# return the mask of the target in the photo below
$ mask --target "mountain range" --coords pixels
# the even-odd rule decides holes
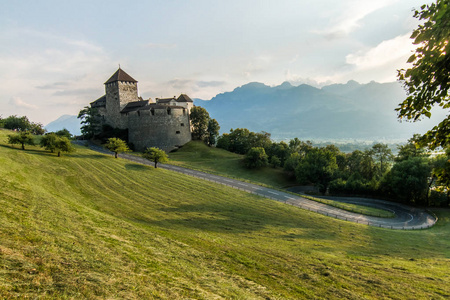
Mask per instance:
[[[288,82],[272,87],[256,82],[248,83],[229,92],[218,94],[210,100],[194,99],[194,104],[203,107],[208,110],[210,116],[218,121],[221,127],[221,133],[229,132],[232,128],[246,128],[256,132],[265,131],[271,133],[274,140],[286,140],[296,137],[302,140],[329,141],[349,140],[380,141],[405,141],[415,133],[424,133],[440,121],[445,115],[444,111],[433,112],[433,119],[426,119],[416,123],[404,122],[399,122],[395,109],[406,96],[404,89],[398,82],[386,83],[371,82],[366,84],[361,84],[355,81],[350,81],[345,84],[335,84],[318,88],[303,84],[295,87]],[[48,131],[53,131],[66,128],[75,135],[80,134],[80,124],[76,116],[65,115],[45,126]]]
[[[210,116],[218,121],[221,127],[221,132],[227,132],[232,128],[247,128],[252,131],[265,131],[271,133],[274,140],[285,140],[297,137],[303,140],[386,140],[395,141],[406,140],[416,133],[424,133],[443,117],[443,112],[434,113],[432,119],[414,123],[408,122],[399,122],[395,109],[406,97],[405,91],[398,82],[386,83],[371,82],[366,84],[360,84],[355,81],[350,81],[345,84],[335,84],[317,88],[305,84],[293,87],[288,81],[274,88],[261,83],[253,82],[237,88],[232,91],[219,94],[207,101],[195,99],[194,104],[203,107],[208,110]]]

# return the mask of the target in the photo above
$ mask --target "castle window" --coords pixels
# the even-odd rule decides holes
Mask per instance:
[[[182,128],[184,125],[184,123],[181,123]]]
[[[180,134],[180,131],[176,131],[176,134]]]
[[[167,110],[167,114],[170,115],[171,113],[171,109],[169,107]]]
[[[137,113],[139,117],[140,115],[140,111],[138,109]]]
[[[183,109],[183,114],[184,116],[186,112],[184,108]],[[184,126],[183,124],[182,126]]]
[[[151,115],[154,115],[155,114],[155,110],[153,108],[149,111],[151,111]]]

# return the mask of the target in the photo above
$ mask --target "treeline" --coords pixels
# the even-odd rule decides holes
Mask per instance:
[[[25,116],[19,117],[14,115],[3,119],[0,118],[0,128],[10,129],[16,132],[8,135],[8,143],[12,145],[18,144],[21,145],[21,149],[24,150],[26,145],[38,145],[53,153],[57,153],[58,158],[64,152],[69,153],[75,150],[71,143],[72,135],[67,129],[63,129],[56,132],[51,132],[47,133],[42,124],[32,122]]]
[[[398,153],[395,157],[387,144],[378,143],[363,151],[357,150],[350,153],[343,153],[335,145],[328,145],[324,147],[316,147],[309,141],[302,141],[297,138],[292,139],[288,142],[272,142],[270,133],[264,132],[256,133],[244,128],[230,129],[230,133],[225,133],[218,138],[217,147],[236,153],[245,155],[243,162],[247,168],[256,168],[270,165],[274,167],[282,167],[286,175],[294,178],[301,185],[313,185],[322,193],[328,193],[334,195],[353,195],[379,197],[410,204],[423,205],[448,206],[450,202],[449,192],[450,178],[450,150],[431,159],[425,148],[421,147],[417,143],[419,136],[415,136],[409,140],[407,144],[398,147]]]
[[[40,123],[36,123],[32,122],[27,118],[29,117],[23,116],[19,117],[15,115],[13,115],[4,119],[0,118],[0,128],[3,128],[18,131],[27,131],[33,134],[37,135],[41,135],[45,133],[45,129],[44,129],[42,124]]]

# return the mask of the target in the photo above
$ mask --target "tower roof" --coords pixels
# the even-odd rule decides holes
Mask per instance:
[[[182,94],[178,97],[177,102],[193,102],[190,97],[185,94]]]
[[[104,83],[106,84],[118,81],[131,82],[137,83],[138,82],[134,79],[119,67],[119,69]]]

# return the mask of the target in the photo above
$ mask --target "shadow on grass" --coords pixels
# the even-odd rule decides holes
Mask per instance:
[[[229,233],[241,233],[262,232],[270,235],[272,231],[277,231],[281,234],[275,238],[287,239],[287,231],[294,229],[300,229],[303,233],[297,233],[295,236],[289,235],[288,239],[300,240],[304,238],[309,238],[325,240],[334,240],[337,238],[335,233],[329,230],[329,226],[320,222],[320,216],[317,221],[310,217],[305,218],[305,215],[300,215],[290,210],[280,210],[280,215],[274,213],[272,209],[267,210],[263,208],[228,203],[224,204],[207,203],[198,205],[182,205],[177,207],[163,208],[159,210],[168,214],[166,219],[157,221],[139,217],[132,219],[132,221],[151,226],[155,226],[166,229],[175,228],[189,228],[208,232]],[[260,205],[265,205],[262,201]]]
[[[144,165],[140,164],[136,164],[128,163],[124,165],[127,170],[142,171],[147,171],[149,170],[149,166]]]

